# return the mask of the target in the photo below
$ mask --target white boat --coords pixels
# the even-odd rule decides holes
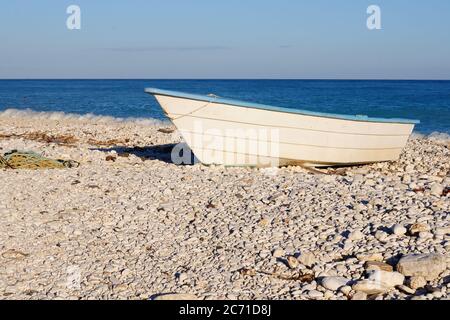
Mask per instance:
[[[213,95],[198,95],[150,88],[145,91],[156,98],[167,116],[171,120],[199,161],[208,165],[272,167],[276,166],[297,165],[315,167],[353,165],[397,160],[406,144],[416,124],[421,122],[416,120],[371,118],[364,116],[353,116],[314,112],[303,110],[277,107],[221,98]]]

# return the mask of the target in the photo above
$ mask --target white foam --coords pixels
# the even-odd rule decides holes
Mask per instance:
[[[436,132],[432,132],[428,137],[429,139],[440,140],[450,140],[450,135],[448,133]]]
[[[143,125],[149,125],[153,126],[160,125],[167,125],[167,121],[157,119],[153,118],[136,118],[132,117],[126,118],[121,118],[109,116],[105,116],[97,115],[90,113],[82,115],[78,114],[61,112],[52,112],[36,111],[29,109],[20,110],[18,109],[7,109],[7,110],[0,112],[0,118],[11,118],[15,119],[26,118],[40,120],[40,119],[45,120],[68,120],[88,122],[103,123],[105,124],[110,123],[133,123]]]
[[[450,144],[450,136],[448,133],[436,132],[432,132],[428,137],[429,140],[437,144],[446,146]]]
[[[411,135],[411,139],[415,140],[418,139],[427,139],[437,144],[448,145],[450,142],[450,136],[448,133],[438,132],[434,132],[430,134],[425,134],[417,132],[415,132]]]
[[[417,132],[413,132],[411,135],[410,139],[412,140],[423,139],[427,136],[426,135],[422,133]]]

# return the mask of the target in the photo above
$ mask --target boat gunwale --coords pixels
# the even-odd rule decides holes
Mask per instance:
[[[420,124],[420,120],[396,118],[381,118],[364,116],[337,114],[311,111],[300,109],[287,108],[249,102],[225,98],[208,96],[204,95],[187,93],[175,91],[152,88],[146,88],[144,92],[154,95],[166,96],[171,97],[180,98],[211,103],[216,103],[238,107],[250,108],[254,109],[279,112],[284,113],[298,114],[300,115],[341,120],[363,122],[385,123],[400,124],[411,124],[413,125]]]
[[[269,127],[276,128],[297,130],[318,132],[342,135],[365,136],[393,137],[410,137],[412,134],[389,134],[371,133],[349,132],[332,131],[328,130],[322,130],[300,127],[283,126],[279,125],[271,124],[266,124],[262,125],[257,123],[240,121],[226,119],[212,118],[210,117],[180,114],[174,113],[167,114],[167,116],[176,126],[175,122],[181,118],[192,118],[204,120],[215,121],[230,123],[243,124],[251,126]],[[172,118],[172,116],[176,116],[180,118]]]

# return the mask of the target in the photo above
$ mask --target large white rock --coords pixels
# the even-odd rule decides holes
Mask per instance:
[[[391,289],[389,286],[387,286],[380,282],[369,280],[360,280],[352,286],[353,290],[358,292],[359,291],[371,295],[379,294],[387,292]]]
[[[428,280],[433,280],[439,277],[439,275],[445,271],[447,267],[447,260],[446,256],[438,254],[419,254],[417,255],[408,255],[402,258],[397,265],[397,271],[401,273],[406,276],[421,276]]]
[[[393,287],[398,286],[403,284],[405,280],[405,276],[402,274],[398,272],[390,272],[382,270],[374,270],[369,272],[369,274],[368,279],[373,281],[382,283],[384,285],[389,287]]]
[[[331,277],[326,277],[322,279],[321,284],[323,287],[327,289],[332,291],[336,291],[340,288],[347,285],[350,281],[349,279],[343,277],[335,276],[329,276]]]

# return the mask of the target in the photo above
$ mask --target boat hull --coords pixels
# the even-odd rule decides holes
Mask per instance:
[[[208,165],[272,167],[290,165],[299,165],[319,167],[362,164],[397,160],[406,144],[414,128],[414,123],[379,122],[359,120],[351,120],[246,107],[218,101],[202,101],[188,98],[152,93],[159,103],[168,117],[175,125],[199,161]]]

